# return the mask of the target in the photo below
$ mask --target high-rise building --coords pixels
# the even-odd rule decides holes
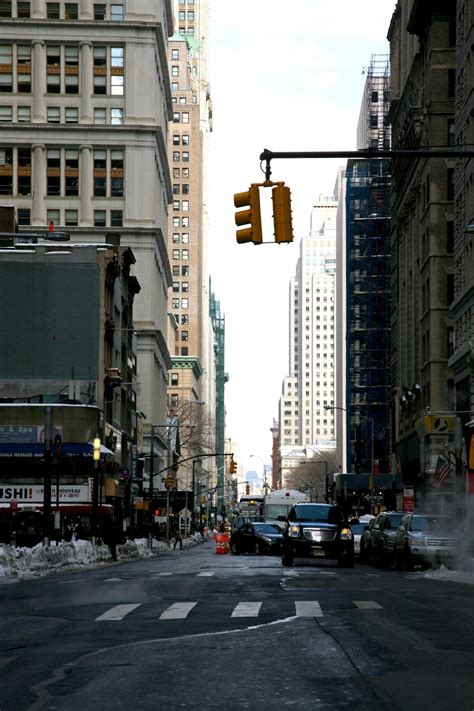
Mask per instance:
[[[301,238],[300,253],[295,274],[290,283],[289,354],[289,375],[283,380],[282,395],[279,402],[279,432],[282,486],[286,485],[285,472],[291,466],[286,461],[296,449],[315,452],[326,449],[333,449],[335,445],[334,412],[326,410],[324,406],[333,404],[335,388],[334,347],[336,231],[337,198],[333,196],[329,198],[321,198],[314,206],[311,213],[310,234]]]
[[[44,227],[50,224],[68,231],[76,242],[112,242],[132,249],[136,262],[131,269],[142,287],[134,303],[134,327],[137,337],[137,383],[132,383],[137,394],[137,409],[146,415],[148,423],[166,423],[167,373],[171,363],[166,342],[168,289],[172,283],[166,244],[168,213],[172,192],[167,153],[167,132],[172,110],[167,54],[167,38],[173,34],[172,0],[129,0],[125,3],[84,1],[78,2],[15,1],[2,4],[0,23],[0,192],[1,200],[16,207],[20,226]],[[121,334],[113,335],[115,314],[111,314],[112,349],[120,350]],[[158,438],[156,455],[164,458],[165,441]],[[118,390],[132,386],[122,377],[123,384]]]

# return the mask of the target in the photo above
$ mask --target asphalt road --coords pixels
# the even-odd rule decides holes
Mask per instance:
[[[359,565],[352,569],[339,569],[331,563],[307,563],[284,569],[277,557],[215,555],[213,542],[148,560],[113,564],[96,569],[51,576],[43,579],[0,586],[0,710],[116,711],[235,710],[312,709],[470,711],[474,710],[474,618],[472,586],[426,579],[422,573],[402,573]]]

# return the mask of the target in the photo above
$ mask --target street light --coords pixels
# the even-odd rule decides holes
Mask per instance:
[[[263,472],[263,476],[264,482],[263,486],[264,490],[264,495],[268,494],[267,493],[268,487],[266,473],[266,467],[263,458],[262,458],[258,455],[252,454],[248,455],[252,458],[258,458],[262,462]]]
[[[370,485],[370,498],[371,514],[373,507],[373,495],[374,483],[373,479],[374,473],[374,419],[371,417],[358,414],[357,417],[364,420],[369,421],[371,426],[371,460]],[[340,406],[328,405],[324,405],[324,409],[327,411],[332,410],[340,410],[348,413],[348,409]]]

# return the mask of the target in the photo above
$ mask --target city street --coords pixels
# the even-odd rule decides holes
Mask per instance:
[[[359,564],[353,569],[338,569],[332,562],[314,564],[303,561],[293,568],[283,568],[278,557],[215,555],[213,541],[145,561],[119,563],[0,587],[0,711],[52,709],[59,711],[213,709],[412,709],[472,711],[474,700],[473,654],[474,650],[474,615],[471,586],[427,578],[421,573],[402,573]]]

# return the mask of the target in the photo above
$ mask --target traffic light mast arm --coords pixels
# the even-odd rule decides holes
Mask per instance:
[[[153,477],[157,475],[161,474],[171,469],[175,469],[178,465],[191,460],[198,460],[209,457],[216,457],[221,456],[226,457],[230,456],[233,457],[233,453],[210,453],[208,454],[196,455],[184,458],[178,461],[171,465],[164,468],[153,474]]]
[[[293,151],[287,152],[264,149],[260,156],[260,161],[266,161],[265,176],[266,181],[270,181],[271,177],[271,170],[270,163],[273,158],[287,159],[323,159],[328,158],[369,159],[415,158],[427,158],[431,157],[438,158],[442,157],[449,158],[474,158],[474,150],[454,147],[438,148],[431,148],[427,147],[418,149],[392,149],[382,150],[366,148],[366,149],[347,151],[311,151],[307,152]]]

